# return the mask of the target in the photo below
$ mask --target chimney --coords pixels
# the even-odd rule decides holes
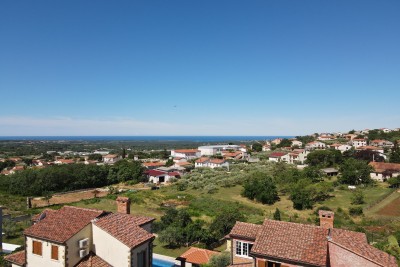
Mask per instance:
[[[325,228],[328,229],[334,228],[334,212],[331,211],[319,210],[319,212],[320,226]]]
[[[117,212],[126,214],[130,214],[130,199],[127,197],[117,197],[116,201],[117,203]]]

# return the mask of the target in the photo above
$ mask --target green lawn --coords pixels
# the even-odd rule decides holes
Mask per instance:
[[[173,257],[175,258],[179,256],[189,249],[188,247],[183,247],[175,249],[172,249],[164,247],[159,241],[158,238],[156,238],[153,243],[154,244],[153,251],[154,253],[168,256]]]

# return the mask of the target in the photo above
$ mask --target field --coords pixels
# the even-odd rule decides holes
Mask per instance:
[[[400,191],[395,191],[386,198],[372,207],[370,208],[372,209],[367,210],[367,214],[371,216],[388,218],[386,217],[393,218],[400,217]]]

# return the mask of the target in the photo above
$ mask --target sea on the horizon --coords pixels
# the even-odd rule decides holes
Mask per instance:
[[[0,136],[0,141],[31,141],[29,140],[36,141],[150,141],[161,142],[159,141],[176,142],[182,141],[191,142],[222,142],[235,141],[237,142],[242,141],[271,140],[277,138],[291,138],[295,136]]]

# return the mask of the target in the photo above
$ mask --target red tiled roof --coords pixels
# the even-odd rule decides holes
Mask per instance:
[[[356,149],[358,150],[382,150],[384,149],[379,147],[373,146],[361,146]]]
[[[26,264],[25,254],[25,250],[23,250],[6,256],[3,258],[7,261],[17,265],[22,266]]]
[[[378,162],[370,162],[369,165],[373,167],[375,171],[375,172],[379,173],[390,170],[396,171],[400,171],[400,164],[396,163],[392,163]]]
[[[178,162],[174,164],[181,166],[187,165],[191,165],[193,163],[187,162]]]
[[[46,209],[44,210],[40,213],[32,216],[31,220],[35,223],[37,222],[42,214],[46,214],[46,216],[50,213],[57,212],[57,210],[50,209]]]
[[[102,157],[105,158],[115,158],[119,156],[116,154],[109,154]]]
[[[333,228],[335,229],[331,229],[331,239],[329,241],[358,255],[381,266],[390,267],[397,266],[396,259],[392,256],[368,244],[368,242],[365,234],[341,229],[337,229]]]
[[[155,170],[147,170],[149,171],[145,171],[145,175],[146,174],[150,176],[155,176],[166,175],[167,173],[163,171]]]
[[[82,259],[75,267],[113,267],[104,260],[92,252],[91,251],[88,255],[83,258]]]
[[[280,152],[276,152],[272,153],[268,156],[274,158],[281,157],[287,154],[288,153]]]
[[[191,248],[178,257],[177,260],[183,259],[187,262],[197,264],[205,264],[209,262],[210,258],[214,255],[220,254],[219,253],[219,252],[207,250],[208,249],[204,249],[193,247],[191,247]]]
[[[147,162],[143,163],[144,166],[149,167],[164,166],[165,164],[166,163],[158,162]]]
[[[180,176],[181,174],[180,173],[175,171],[176,172],[169,172],[168,175],[171,176]]]
[[[208,162],[215,164],[222,164],[226,161],[223,159],[212,159]]]
[[[280,259],[293,261],[305,264],[320,266],[326,266],[327,258],[327,230],[321,227],[309,225],[287,222],[277,221],[266,219],[256,238],[256,241],[251,251],[256,254],[272,257]]]
[[[89,209],[67,206],[65,206],[59,210],[55,212],[46,212],[46,216],[41,220],[24,231],[25,235],[56,242],[63,243],[69,239],[81,230],[87,225],[94,219],[105,213],[105,212],[101,210]]]
[[[201,158],[196,160],[195,162],[198,163],[203,163],[209,160],[209,158],[207,157],[201,157]]]
[[[95,222],[95,225],[111,235],[130,248],[133,248],[149,240],[154,238],[154,235],[148,232],[142,228],[140,226],[150,222],[154,220],[154,218],[147,217],[141,216],[132,216],[127,214],[119,213],[113,213],[106,216],[102,217]]]
[[[241,222],[237,221],[231,231],[229,235],[229,236],[233,237],[233,236],[237,237],[241,237],[247,239],[255,240],[257,235],[259,231],[262,227],[262,225],[258,225],[254,224]]]

